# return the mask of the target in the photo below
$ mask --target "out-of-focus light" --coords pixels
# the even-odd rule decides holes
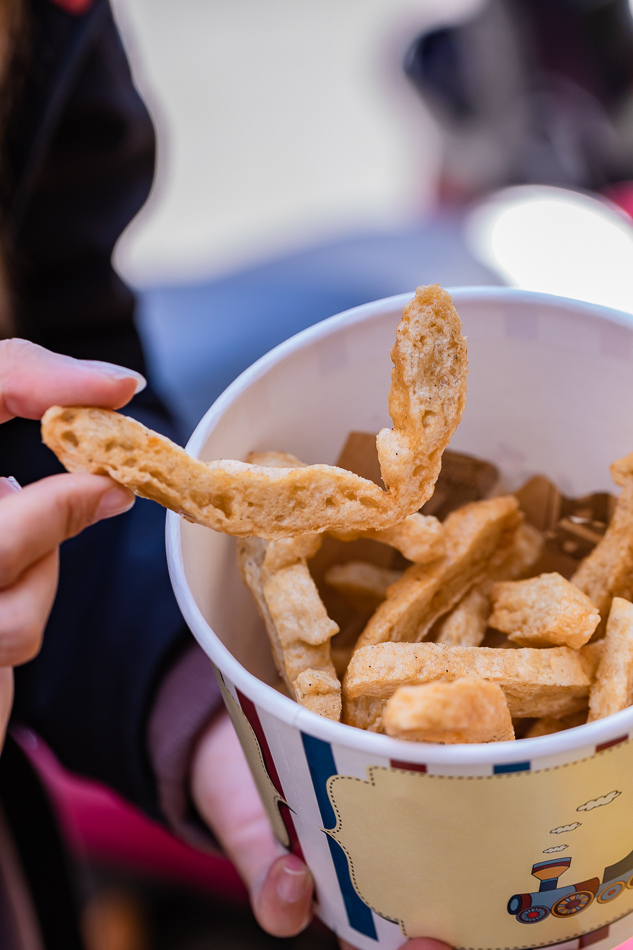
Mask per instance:
[[[543,186],[522,186],[503,190],[474,209],[466,221],[466,237],[474,254],[507,283],[521,288],[589,301],[633,313],[633,227],[627,217],[610,204],[597,198],[563,189]]]

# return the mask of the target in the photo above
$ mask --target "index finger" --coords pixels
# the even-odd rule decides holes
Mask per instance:
[[[17,416],[39,420],[49,406],[57,404],[66,406],[80,404],[116,409],[126,404],[145,384],[144,378],[133,370],[113,364],[77,359],[52,352],[26,340],[12,339],[0,341],[0,423]]]

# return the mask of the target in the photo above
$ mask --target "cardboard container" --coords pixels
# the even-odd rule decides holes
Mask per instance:
[[[219,673],[226,700],[278,839],[306,859],[316,881],[319,917],[341,937],[363,950],[397,948],[407,936],[433,936],[459,948],[617,947],[633,932],[633,709],[563,733],[511,743],[447,747],[398,741],[326,720],[303,709],[274,688],[277,679],[261,622],[236,570],[234,540],[168,514],[168,554],[175,593],[187,622]],[[452,292],[469,344],[468,406],[451,447],[491,460],[501,468],[505,489],[513,490],[534,473],[547,474],[568,496],[612,489],[608,464],[633,450],[633,332],[625,315],[572,301],[503,288],[475,288]],[[301,333],[264,357],[234,382],[202,419],[187,448],[202,459],[243,458],[250,450],[283,449],[308,462],[334,462],[350,430],[377,431],[390,423],[386,406],[391,370],[389,353],[403,306],[410,293],[350,310]]]

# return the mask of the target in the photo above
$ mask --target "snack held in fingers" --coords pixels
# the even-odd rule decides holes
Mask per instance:
[[[170,441],[126,417],[103,410],[74,407],[52,407],[42,419],[43,439],[69,470],[107,474],[144,497],[149,497],[195,522],[241,537],[256,536],[271,540],[301,534],[331,530],[361,531],[391,528],[419,510],[430,497],[441,466],[441,457],[461,418],[466,398],[467,356],[460,320],[448,294],[437,285],[419,288],[413,300],[405,307],[392,351],[393,371],[388,403],[395,429],[383,429],[376,439],[385,489],[335,466],[315,465],[292,469],[263,467],[233,460],[204,463],[194,459]]]
[[[448,744],[514,740],[514,731],[507,701],[501,688],[496,684],[473,677],[464,677],[451,682],[435,682],[424,685],[399,687],[387,703],[382,716],[385,733],[397,738]]]

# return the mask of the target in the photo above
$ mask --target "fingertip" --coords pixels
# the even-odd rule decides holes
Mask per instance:
[[[450,945],[434,938],[414,938],[402,945],[401,950],[424,950],[451,950]]]
[[[277,937],[289,937],[297,935],[309,924],[312,917],[313,883],[312,876],[304,863],[294,855],[286,855],[277,859],[270,867],[260,891],[253,900],[253,909],[260,926],[271,935]]]
[[[101,497],[96,510],[94,518],[95,522],[116,516],[130,510],[134,505],[136,498],[134,494],[122,485],[115,484],[115,486],[111,488]]]

